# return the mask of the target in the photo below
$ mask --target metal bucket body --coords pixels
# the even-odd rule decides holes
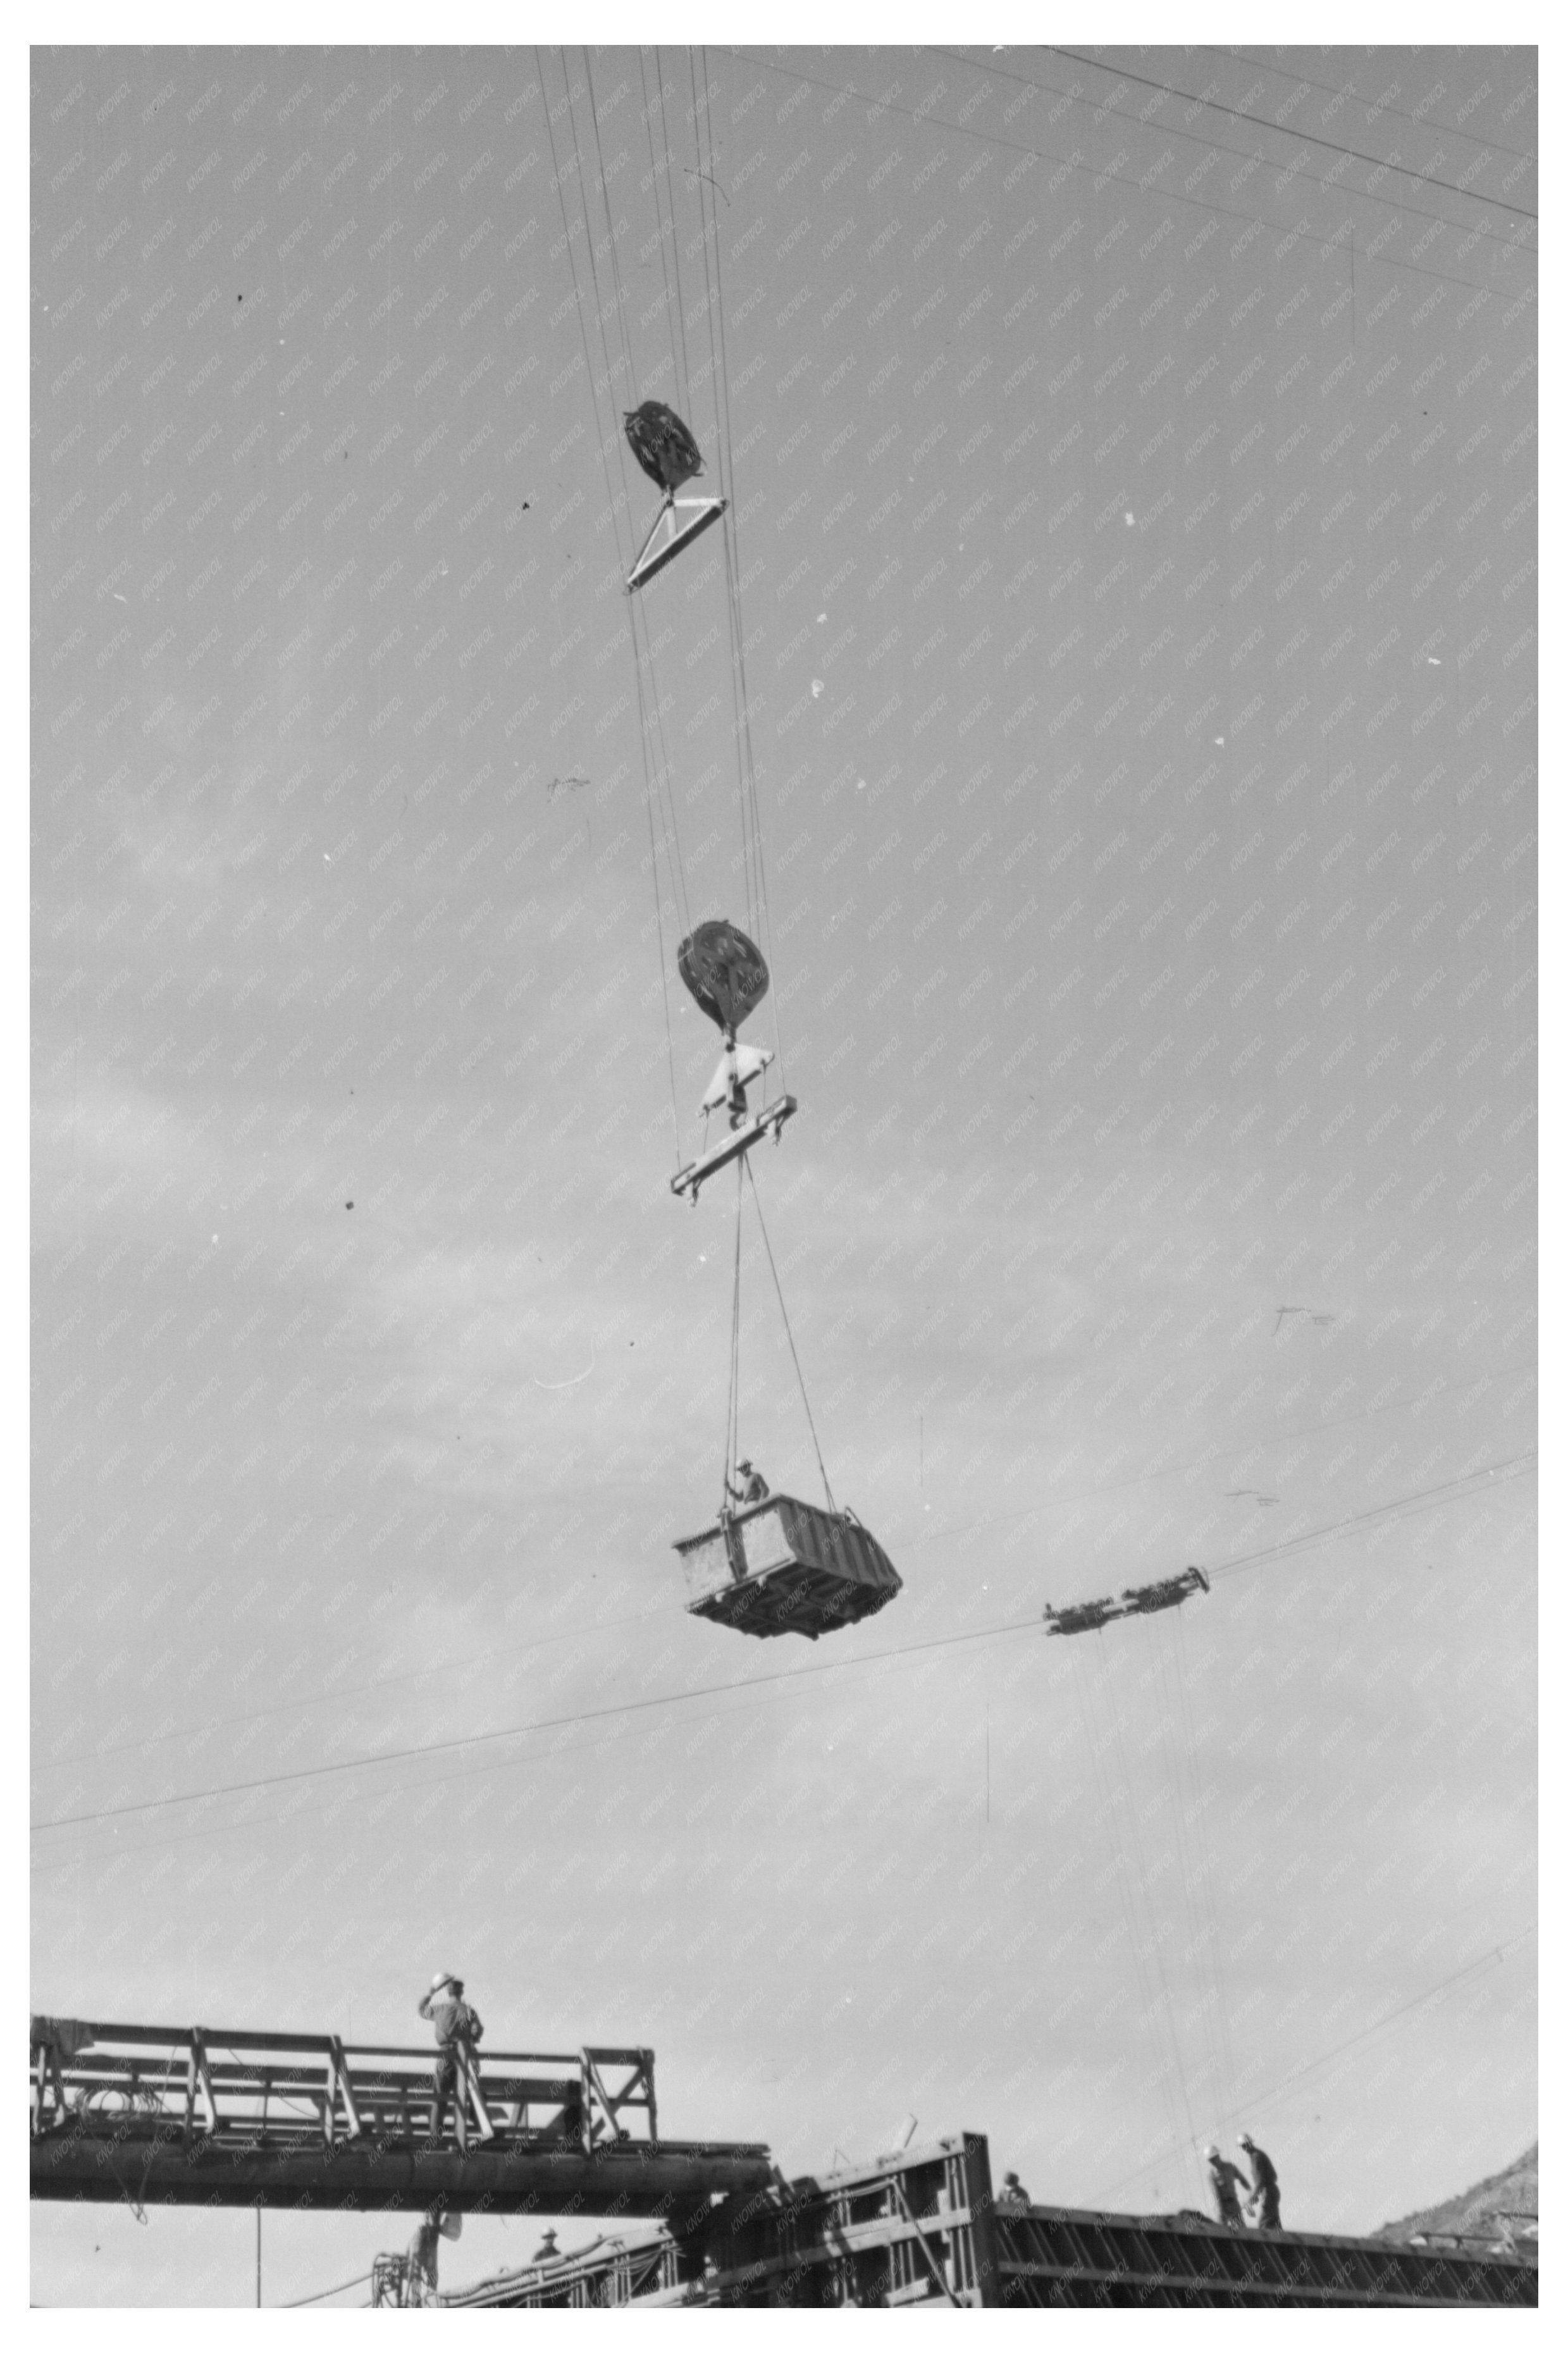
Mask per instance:
[[[901,1580],[880,1545],[851,1516],[829,1512],[777,1493],[678,1544],[690,1597],[688,1611],[759,1636],[797,1632],[810,1639],[872,1614],[901,1590]]]

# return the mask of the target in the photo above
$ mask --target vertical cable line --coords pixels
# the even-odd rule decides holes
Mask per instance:
[[[658,755],[672,835],[676,841],[682,923],[688,934],[691,928],[690,912],[683,860],[679,860],[678,821],[675,800],[674,770],[664,729],[663,701],[659,693],[653,645],[646,613],[642,616],[647,672],[652,696],[652,733],[658,746]]]
[[[1107,1677],[1112,1698],[1110,1719],[1121,1788],[1127,1792],[1127,1818],[1131,1827],[1138,1885],[1142,1889],[1150,1947],[1175,2062],[1175,2081],[1186,2118],[1188,2142],[1195,2148],[1196,2139],[1182,2062],[1181,2041],[1151,1893],[1151,1881],[1142,1839],[1140,1817],[1128,1762],[1121,1695],[1107,1648]]]
[[[595,301],[595,314],[605,364],[605,385],[610,411],[610,434],[600,445],[608,480],[607,449],[612,441],[616,447],[622,486],[622,505],[629,511],[630,490],[626,470],[626,458],[623,437],[615,431],[615,369],[611,359],[605,326],[604,301],[600,291],[591,210],[583,169],[582,145],[576,129],[569,77],[566,100],[571,110],[575,164],[577,172]],[[617,558],[625,568],[629,556],[622,558],[620,526],[612,492],[611,505]],[[596,432],[599,421],[597,385],[591,385]],[[608,237],[612,258],[614,253],[613,226]]]
[[[648,94],[644,53],[639,47],[638,60],[643,99],[643,111],[650,164],[650,182],[658,229],[658,242],[665,289],[666,312],[673,326],[677,320],[677,297],[671,283],[669,252],[665,232],[668,227],[669,246],[676,241],[673,216],[665,221],[658,186],[658,168],[655,152],[652,123],[652,108]],[[676,380],[677,398],[683,414],[689,407],[689,392],[679,367],[677,354],[679,348],[676,332],[671,333],[671,363]],[[659,74],[657,47],[655,50],[656,77]]]
[[[701,117],[695,68],[695,51],[689,47],[687,52],[692,99],[691,116],[695,152],[697,158],[696,176],[704,276],[704,310],[707,316],[710,347],[710,367],[713,377],[714,431],[716,441],[721,432],[716,351],[713,344],[713,290],[709,267],[709,215],[711,210],[714,218],[713,237],[717,237],[716,207],[705,191],[712,185],[703,170],[701,146]]]
[[[680,1156],[679,1102],[673,1051],[673,1028],[670,1011],[667,951],[665,946],[662,894],[658,869],[659,846],[655,825],[656,789],[648,769],[647,733],[641,664],[637,649],[635,612],[632,618],[632,643],[637,698],[638,734],[644,777],[644,803],[647,817],[650,845],[650,869],[655,898],[659,967],[666,1037],[672,1123],[673,1166],[679,1170]],[[670,863],[667,846],[666,863]]]
[[[1188,1965],[1196,1988],[1196,2013],[1204,2050],[1205,2098],[1212,2114],[1223,2089],[1218,2010],[1201,1881],[1202,1864],[1194,1810],[1184,1768],[1184,1729],[1173,1676],[1172,1660],[1163,1629],[1155,1630],[1154,1671],[1162,1694],[1161,1728],[1163,1734],[1165,1794],[1173,1815],[1181,1879],[1181,1906],[1187,1942]]]
[[[728,1505],[738,1459],[739,1433],[739,1365],[744,1155],[737,1163],[737,1189],[735,1208],[735,1240],[731,1326],[731,1352],[725,1439],[723,1504]]]
[[[688,933],[691,923],[675,792],[648,620],[632,596],[628,618],[637,680],[638,731],[647,812],[676,1160],[679,1158],[679,1125],[659,868],[661,848],[676,912]],[[716,183],[704,164],[704,126],[710,168],[714,158],[707,53],[703,51],[703,89],[699,101],[694,53],[689,50],[700,235],[713,389],[715,451],[720,490],[729,515],[734,505],[727,343],[724,338]],[[745,677],[737,526],[725,522],[724,571],[742,871],[748,928],[771,945],[755,764]],[[748,1176],[828,1507],[837,1511],[749,1158],[742,1155],[737,1165],[736,1229],[725,1440],[726,1503],[739,1445],[739,1359],[744,1184]],[[627,299],[620,268],[617,228],[605,171],[591,58],[584,46],[584,78],[605,217],[610,308],[616,320],[620,364],[635,397],[638,381]],[[597,246],[569,75],[565,88],[607,397],[629,525],[629,500],[625,453],[614,427],[616,373],[597,267]],[[690,377],[662,71],[655,49],[678,297],[677,322],[689,403]],[[599,430],[598,394],[583,313],[583,292],[566,218],[562,174],[547,105],[547,122],[595,423]],[[656,219],[660,206],[647,83],[639,51]],[[600,449],[619,558],[621,537],[605,437],[600,435]],[[783,1051],[774,995],[775,1058],[783,1079]],[[681,376],[672,337],[671,356],[679,385]],[[668,262],[665,262],[666,306],[670,300]]]
[[[617,241],[602,150],[602,139],[592,76],[591,57],[585,45],[584,54],[590,111],[598,164],[599,186],[605,210],[611,276],[616,315],[627,364],[627,380],[635,394],[638,380],[631,333],[631,316],[620,274]],[[621,462],[624,480],[625,460],[623,452]],[[612,404],[612,431],[614,427],[614,408]]]
[[[653,723],[658,741],[658,783],[661,793],[660,816],[667,833],[666,851],[685,929],[689,930],[689,913],[674,797],[673,773],[665,740],[652,645],[645,617],[643,633],[646,656],[638,655],[639,708],[646,722],[647,707],[641,697],[641,670],[645,658],[653,698]],[[629,309],[619,268],[618,244],[603,162],[602,143],[587,48],[584,56],[595,146],[599,160],[599,186],[605,207],[607,248],[616,321],[627,382],[635,393],[638,381],[630,332]],[[610,408],[609,438],[615,444],[629,526],[630,490],[623,436],[615,427],[614,368],[605,331],[604,307],[599,299],[592,237],[590,230],[590,261],[594,275]],[[634,655],[637,652],[637,600],[630,600]],[[615,533],[618,557],[621,550],[618,522]],[[587,197],[584,190],[584,216],[587,220]]]
[[[1106,1767],[1105,1753],[1109,1744],[1097,1718],[1090,1672],[1076,1651],[1069,1651],[1069,1660],[1086,1733],[1092,1772],[1100,1798],[1100,1819],[1106,1823],[1112,1846],[1113,1872],[1121,1895],[1123,1920],[1131,1947],[1144,2030],[1152,2031],[1157,2063],[1156,2079],[1159,2095],[1172,2145],[1182,2146],[1181,2122],[1172,2089],[1172,2060],[1160,2008],[1147,1971],[1143,1946],[1143,1929],[1129,1864],[1121,1807]]]
[[[1179,1610],[1174,1630],[1178,1688],[1184,1715],[1184,1745],[1195,1797],[1201,1842],[1205,1901],[1207,1905],[1220,2025],[1220,2038],[1225,2076],[1227,2114],[1235,2109],[1237,2075],[1230,2028],[1230,2001],[1215,1880],[1214,1843],[1208,1783],[1200,1767],[1195,1719],[1187,1676],[1185,1629]]]
[[[721,274],[721,248],[716,208],[713,213],[713,301],[709,319],[717,311],[718,350],[715,367],[722,404],[721,487],[730,501],[723,526],[737,712],[737,748],[742,810],[743,844],[748,834],[754,877],[748,874],[749,913],[752,907],[765,959],[772,956],[771,911],[768,907],[763,834],[746,676],[738,513],[733,478],[733,439]],[[706,55],[704,49],[703,103],[710,167],[715,161]],[[784,1066],[779,998],[773,994],[773,1018],[779,1082],[784,1084]],[[698,159],[700,173],[703,160],[699,138]],[[700,193],[706,182],[699,177]]]
[[[683,396],[686,415],[690,413],[690,384],[683,293],[680,277],[679,228],[677,225],[671,149],[665,100],[666,95],[658,48],[655,46],[655,62],[663,139],[666,178],[669,199],[671,242],[677,296],[677,317],[682,367],[685,382]]]
[[[790,1351],[821,1478],[830,1511],[837,1515],[838,1508],[834,1498],[818,1439],[808,1395],[762,1209],[761,1200],[749,1155],[743,1155],[741,1164],[752,1184],[753,1201]]]
[[[679,1166],[679,1125],[658,862],[661,845],[678,913],[684,912],[686,895],[684,871],[667,759],[650,773],[649,727],[644,689],[642,659],[638,652],[636,603],[627,615],[638,702],[638,739],[650,835],[650,863],[655,899],[671,1106],[674,1162]],[[622,487],[621,504],[629,510],[629,492],[624,451],[614,428],[614,377],[598,289],[592,220],[583,177],[581,153],[573,106],[569,69],[562,53],[567,108],[571,116],[584,229],[595,290],[596,317],[605,357],[605,388],[610,399],[610,439],[601,430],[598,394],[583,313],[583,290],[571,244],[571,232],[565,208],[563,184],[547,97],[546,121],[595,422],[610,512],[617,563],[625,569],[629,556],[623,553],[619,519],[609,464],[609,440],[616,444]],[[662,727],[649,643],[647,665],[655,697],[654,723],[662,744]],[[614,232],[604,180],[601,146],[601,187],[605,194],[612,257],[614,253]],[[545,88],[542,65],[537,47],[535,53],[542,90]],[[630,364],[630,338],[623,334],[623,346]],[[596,143],[598,133],[596,111],[594,117]]]
[[[1152,1765],[1170,1819],[1163,1841],[1165,1860],[1174,1852],[1178,1887],[1173,1905],[1166,1897],[1163,1910],[1184,1943],[1177,1953],[1190,1979],[1200,1968],[1199,1944],[1193,1910],[1190,1865],[1175,1771],[1169,1696],[1156,1649],[1140,1678],[1143,1704],[1139,1719],[1149,1727],[1142,1750],[1144,1764]],[[1212,2023],[1204,2000],[1200,1978],[1196,2016],[1205,2081],[1212,2079]],[[1155,1700],[1153,1687],[1160,1684],[1159,1702]],[[1152,1801],[1148,1811],[1152,1820],[1155,1807]],[[1152,1907],[1155,1890],[1150,1889]]]
[[[1179,1610],[1161,1658],[1162,1675],[1177,1733],[1173,1744],[1173,1781],[1180,1806],[1180,1821],[1193,1923],[1194,1957],[1199,1971],[1211,2075],[1209,2104],[1213,2114],[1222,2094],[1227,2106],[1232,2092],[1224,1992],[1219,1977],[1217,1924],[1214,1902],[1206,1815],[1204,1811],[1194,1752],[1194,1733],[1184,1683]]]
[[[736,788],[748,932],[756,933],[760,921],[755,812],[748,792],[742,726],[744,706],[740,665],[733,554],[730,536],[734,501],[725,375],[721,366],[716,318],[720,299],[716,272],[718,248],[718,218],[703,162],[701,119],[697,107],[695,76],[693,72],[693,110],[698,194],[702,229],[705,300],[714,392],[715,427],[721,494],[728,501],[725,522],[725,595],[732,715],[732,734],[737,771]],[[711,220],[712,268],[709,260],[710,216]],[[708,163],[712,161],[710,129]]]
[[[663,797],[661,809],[675,849],[670,861],[678,892],[679,918],[683,931],[689,934],[692,927],[683,860],[680,856],[673,777],[674,772],[664,731],[662,702],[658,690],[652,640],[645,615],[643,624],[643,640],[646,650],[638,663],[645,661],[652,697],[652,737],[656,744],[655,758]],[[684,321],[679,312],[679,239],[674,220],[673,186],[669,182],[671,201],[670,234],[675,251],[677,298],[677,319],[682,355],[685,348]],[[614,226],[605,188],[605,207],[613,267],[619,286],[619,272]],[[653,167],[653,195],[656,222],[660,218],[656,164]],[[662,79],[656,47],[655,63],[659,80],[659,97],[662,119],[663,99]],[[637,641],[636,613],[637,598],[631,598],[634,616],[634,647]],[[665,263],[667,299],[668,291],[668,264]],[[648,122],[651,164],[652,158],[651,116]],[[627,357],[631,362],[630,334],[626,338]],[[635,388],[638,385],[634,366],[631,377]],[[625,478],[625,457],[622,451],[620,462]],[[671,351],[674,363],[675,342],[672,336]],[[659,239],[662,256],[663,243],[662,226]]]
[[[615,535],[617,561],[621,558],[620,533],[609,469],[607,446],[600,433],[598,401],[583,311],[583,291],[571,241],[571,231],[565,208],[563,180],[554,142],[552,122],[544,80],[542,58],[536,47],[535,55],[542,93],[545,100],[546,124],[568,260],[573,279],[574,294],[601,460]],[[593,241],[592,226],[584,198],[583,222],[593,269]],[[567,110],[572,111],[570,75],[563,55]],[[582,182],[580,153],[574,156],[578,170],[580,188]],[[577,142],[574,114],[573,133],[574,149]],[[623,461],[623,499],[626,494]],[[598,295],[595,272],[595,302]],[[599,323],[603,342],[603,322]]]
[[[728,354],[724,335],[721,241],[717,207],[709,197],[712,221],[712,301],[710,307],[710,343],[714,354],[716,397],[721,417],[721,458],[728,505],[725,525],[725,565],[731,641],[738,783],[742,813],[743,856],[747,859],[748,912],[754,923],[761,921],[763,907],[760,815],[755,789],[743,666],[744,642],[740,604],[738,522],[733,477],[733,439],[729,393]],[[706,49],[704,53],[703,115],[707,124],[709,167],[715,163]],[[697,129],[698,160],[701,169],[701,138]],[[710,172],[699,185],[717,184]]]
[[[1208,2000],[1203,1940],[1196,1907],[1194,1863],[1181,1774],[1174,1704],[1166,1661],[1158,1629],[1155,1633],[1152,1660],[1142,1680],[1145,1692],[1157,1682],[1161,1705],[1156,1725],[1161,1737],[1160,1778],[1172,1820],[1180,1885],[1178,1902],[1185,1941],[1185,1966],[1196,1987],[1196,2019],[1204,2059],[1204,2077],[1211,2098],[1217,2084],[1218,2071],[1215,2024]]]

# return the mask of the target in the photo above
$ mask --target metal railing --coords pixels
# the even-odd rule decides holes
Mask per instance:
[[[427,2142],[435,2121],[434,2050],[345,2040],[339,2036],[78,2022],[34,2017],[30,2031],[30,2126],[34,2137],[64,2130],[117,2140],[182,2138],[261,2150],[377,2141]],[[482,2051],[466,2046],[453,2051],[458,2063],[455,2128],[459,2140],[576,2147],[586,2153],[618,2141],[658,2139],[652,2051],[595,2046],[569,2054]]]
[[[667,2237],[637,2242],[609,2237],[566,2257],[534,2263],[438,2297],[447,2308],[616,2309],[705,2301],[700,2287],[685,2279],[679,2250]]]

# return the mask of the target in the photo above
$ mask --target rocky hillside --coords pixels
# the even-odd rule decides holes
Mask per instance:
[[[1537,2215],[1538,2210],[1538,2144],[1534,2144],[1506,2169],[1447,2200],[1381,2227],[1373,2235],[1384,2240],[1407,2242],[1418,2234],[1492,2235],[1495,2226],[1490,2219],[1500,2213]]]

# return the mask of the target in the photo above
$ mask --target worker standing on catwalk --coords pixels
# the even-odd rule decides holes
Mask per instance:
[[[472,2056],[473,2048],[482,2037],[483,2028],[478,2014],[463,2000],[463,1983],[449,1972],[441,1971],[432,1980],[431,1987],[417,2005],[419,2015],[434,2025],[437,2049],[430,2137],[431,2147],[440,2142],[447,2097],[453,2100],[458,2146],[466,2154],[467,2120],[460,2065]]]

